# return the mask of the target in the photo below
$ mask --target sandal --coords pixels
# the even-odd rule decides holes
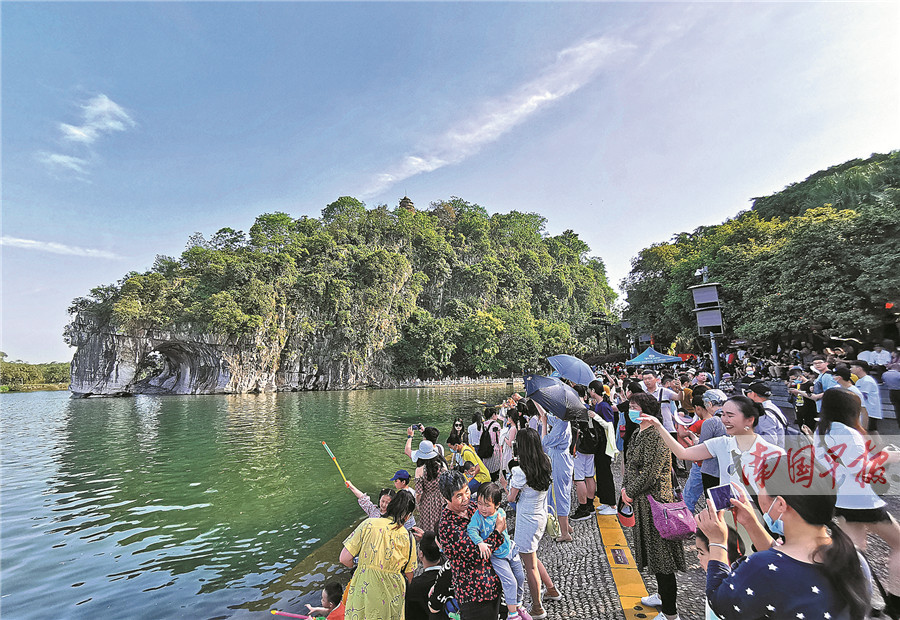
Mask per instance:
[[[573,538],[570,533],[569,535],[556,537],[554,540],[557,542],[573,542],[574,538]]]

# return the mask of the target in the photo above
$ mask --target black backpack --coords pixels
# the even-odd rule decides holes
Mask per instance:
[[[590,419],[586,422],[577,422],[576,437],[576,448],[579,453],[584,454],[595,454],[601,443],[600,438],[601,431],[599,425],[595,426],[593,420]]]
[[[804,433],[798,426],[796,422],[790,425],[783,410],[773,403],[773,407],[777,410],[777,414],[773,409],[763,407],[767,414],[772,416],[782,426],[784,433],[784,449],[797,451],[812,445],[812,438]]]
[[[482,459],[488,459],[494,457],[494,444],[490,434],[492,427],[499,427],[499,424],[495,422],[486,422],[481,435],[476,453]]]

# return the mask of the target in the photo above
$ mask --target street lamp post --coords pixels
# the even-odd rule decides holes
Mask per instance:
[[[632,358],[636,356],[636,349],[632,332],[632,328],[633,326],[631,322],[627,320],[620,321],[620,326],[625,333],[629,352]]]
[[[591,323],[595,325],[601,325],[604,327],[606,344],[606,349],[605,353],[609,354],[610,350],[609,339],[609,328],[612,324],[604,315],[597,313],[593,313],[591,319]],[[597,347],[600,348],[600,342],[599,333],[595,332],[595,335],[597,339]]]
[[[697,320],[699,335],[709,335],[711,343],[711,351],[715,376],[715,385],[718,385],[721,378],[721,370],[716,336],[724,333],[724,324],[718,289],[720,284],[708,282],[708,270],[706,266],[698,270],[694,275],[702,275],[703,284],[693,286],[688,288],[692,292],[695,306],[694,311]]]

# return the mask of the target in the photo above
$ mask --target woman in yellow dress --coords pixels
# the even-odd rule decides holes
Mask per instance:
[[[406,586],[417,566],[417,556],[412,534],[402,526],[415,509],[415,501],[411,493],[404,490],[397,493],[388,506],[384,517],[365,519],[345,541],[340,556],[341,563],[352,568],[354,556],[359,556],[358,566],[349,584],[345,612],[345,620],[403,620]]]

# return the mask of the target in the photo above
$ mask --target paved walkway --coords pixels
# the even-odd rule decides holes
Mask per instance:
[[[620,528],[616,517],[598,517],[572,524],[575,529],[574,541],[570,543],[558,543],[546,536],[541,541],[538,554],[563,595],[563,600],[556,602],[548,601],[544,604],[549,620],[562,619],[592,620],[597,619],[631,620],[635,618],[655,619],[658,609],[640,607],[639,597],[656,591],[655,579],[651,573],[634,569],[630,550],[633,543],[630,528]],[[703,620],[704,614],[706,576],[699,565],[692,541],[687,541],[684,548],[689,571],[677,574],[678,584],[678,611],[682,620]],[[887,548],[881,540],[870,535],[868,556],[875,571],[884,583],[887,576]],[[887,498],[889,511],[896,517],[900,514],[900,485],[895,483],[892,494]],[[630,561],[631,565],[615,564],[624,557]],[[622,483],[614,466],[617,489]],[[624,549],[613,553],[612,549]]]

